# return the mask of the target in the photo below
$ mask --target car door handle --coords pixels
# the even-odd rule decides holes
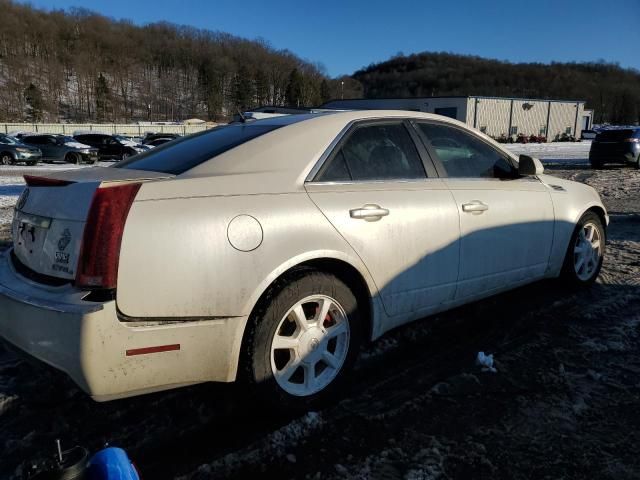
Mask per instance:
[[[381,207],[375,204],[367,204],[359,208],[349,210],[350,217],[356,219],[363,219],[367,221],[378,221],[381,217],[389,215],[389,210]]]
[[[462,211],[467,212],[477,215],[489,209],[489,206],[478,200],[471,201],[473,202],[466,203],[462,205]]]

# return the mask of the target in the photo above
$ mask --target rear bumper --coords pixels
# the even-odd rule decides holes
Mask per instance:
[[[0,256],[0,337],[27,354],[66,373],[82,389],[99,402],[208,381],[231,381],[235,379],[242,335],[247,317],[240,317],[184,322],[145,322],[127,323],[119,321],[115,301],[100,303],[86,301],[81,298],[87,294],[70,286],[51,287],[36,284],[18,275],[13,269],[6,252]]]

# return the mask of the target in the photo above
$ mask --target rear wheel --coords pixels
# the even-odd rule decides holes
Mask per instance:
[[[3,165],[11,165],[15,162],[11,154],[6,152],[4,152],[0,154],[0,164]]]
[[[128,152],[123,152],[121,156],[121,160],[123,161],[128,159],[130,155],[130,153]]]
[[[256,388],[261,395],[279,408],[304,410],[327,405],[329,398],[336,394],[357,356],[361,338],[357,301],[350,289],[339,279],[333,275],[308,269],[296,271],[280,280],[267,294],[264,302],[251,317],[247,329],[244,350],[246,380]]]
[[[562,272],[562,277],[572,284],[578,286],[589,285],[593,283],[597,277],[601,269],[604,256],[606,237],[605,230],[599,216],[593,212],[587,212],[580,219],[573,233],[566,255]]]

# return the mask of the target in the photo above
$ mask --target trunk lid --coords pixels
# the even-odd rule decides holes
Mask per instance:
[[[27,186],[17,202],[12,225],[13,244],[15,259],[30,270],[38,274],[59,279],[74,280],[80,253],[85,225],[94,194],[97,189],[119,183],[144,182],[172,178],[165,173],[98,167],[51,173],[45,176],[27,177]]]

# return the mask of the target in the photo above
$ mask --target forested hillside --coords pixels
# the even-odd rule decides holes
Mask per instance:
[[[338,79],[328,79],[320,66],[303,60],[286,50],[276,50],[263,41],[251,41],[220,32],[162,23],[140,26],[128,21],[117,21],[83,9],[49,12],[7,0],[0,0],[0,121],[62,121],[85,122],[178,121],[193,117],[217,120],[229,118],[240,108],[246,109],[260,105],[314,106],[335,97],[397,97],[457,95],[478,95],[587,100],[587,108],[596,109],[596,123],[634,124],[640,120],[640,72],[605,63],[511,63],[471,56],[428,52],[407,56],[401,55]]]
[[[477,57],[442,53],[424,53],[406,56],[399,55],[389,60],[356,72],[353,77],[362,83],[364,96],[370,98],[457,95],[515,96],[519,97],[561,99],[578,99],[587,101],[587,108],[595,109],[597,123],[607,122],[623,124],[640,122],[640,72],[605,63],[553,63],[549,65],[534,63],[511,63]]]
[[[130,22],[113,20],[82,9],[48,12],[6,0],[0,0],[0,121],[87,121],[180,120],[193,117],[216,119],[233,114],[237,107],[249,107],[262,104],[316,105],[331,96],[330,85],[319,67],[302,60],[288,51],[277,51],[264,42],[246,40],[228,34],[163,23],[137,26]]]

